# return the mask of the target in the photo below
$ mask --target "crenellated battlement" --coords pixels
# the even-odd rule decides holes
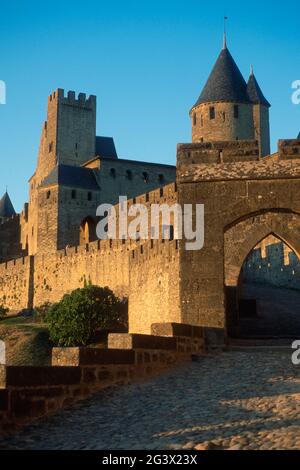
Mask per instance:
[[[160,257],[167,260],[172,261],[175,256],[179,254],[179,240],[172,240],[167,239],[163,240],[147,240],[142,243],[138,246],[131,250],[130,257],[130,263],[134,265],[147,262],[152,258],[156,257]]]
[[[61,103],[67,105],[82,107],[86,108],[90,108],[94,110],[96,109],[96,96],[91,94],[88,98],[85,93],[79,93],[76,99],[76,91],[68,91],[65,95],[65,90],[59,88],[50,94],[48,98],[48,104],[55,102]]]

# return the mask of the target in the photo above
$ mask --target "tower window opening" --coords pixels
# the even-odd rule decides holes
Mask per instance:
[[[88,201],[92,201],[92,193],[90,192],[89,191],[87,197]]]
[[[238,105],[234,105],[234,118],[236,118],[236,120],[239,116],[239,107]]]
[[[74,199],[76,199],[76,190],[72,190],[71,194],[71,198]]]
[[[126,173],[126,175],[127,179],[132,180],[132,171],[131,170],[127,170]]]
[[[148,183],[149,179],[149,176],[147,172],[143,172],[142,174],[144,182],[147,183]]]
[[[215,107],[213,106],[209,108],[209,115],[211,120],[214,119],[215,119]]]
[[[111,168],[110,170],[110,174],[114,179],[116,176],[116,170],[113,168]]]
[[[197,116],[195,112],[193,115],[193,125],[196,126],[197,122]]]
[[[51,194],[51,192],[52,191],[48,190],[46,196],[47,199],[49,199]]]
[[[49,152],[50,154],[53,150],[53,143],[52,141],[49,145]]]

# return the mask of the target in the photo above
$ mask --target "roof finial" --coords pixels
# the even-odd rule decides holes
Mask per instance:
[[[223,41],[223,49],[227,49],[226,31],[226,20],[228,20],[228,17],[226,16],[224,16],[224,26]]]
[[[251,77],[254,73],[253,72],[253,66],[251,63],[250,68],[250,75]]]

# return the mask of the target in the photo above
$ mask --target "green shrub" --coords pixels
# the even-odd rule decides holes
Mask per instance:
[[[64,347],[83,346],[88,344],[98,328],[106,329],[113,328],[124,323],[124,316],[121,302],[108,287],[102,288],[97,286],[89,285],[86,287],[74,290],[71,294],[66,294],[60,302],[51,307],[46,316],[46,320],[48,324],[51,339],[55,345]]]
[[[7,315],[7,314],[9,311],[9,309],[4,307],[1,303],[0,308],[0,319],[4,319]]]

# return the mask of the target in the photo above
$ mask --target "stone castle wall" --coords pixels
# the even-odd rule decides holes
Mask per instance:
[[[117,241],[97,241],[89,244],[58,251],[49,257],[46,255],[35,255],[35,262],[34,305],[40,305],[47,301],[53,303],[61,299],[63,295],[79,287],[84,287],[85,283],[90,283],[102,286],[108,286],[120,297],[128,297],[129,293],[129,258],[127,249],[128,247]]]
[[[150,241],[138,247],[130,253],[130,283],[129,312],[129,331],[133,332],[150,334],[152,323],[175,322],[180,323],[179,286],[179,252],[178,248],[179,244],[177,240],[161,242],[161,241]]]
[[[246,282],[269,284],[275,286],[300,290],[300,262],[298,257],[290,248],[275,237],[269,237],[268,239],[256,247],[250,254],[245,261],[243,268],[243,280]]]
[[[1,293],[0,302],[12,310],[18,310],[29,307],[42,305],[46,302],[54,303],[58,301],[67,293],[88,283],[110,287],[118,297],[129,299],[130,332],[150,333],[151,323],[165,321],[180,322],[179,297],[179,276],[178,241],[151,241],[144,242],[107,240],[94,242],[84,245],[64,249],[50,255],[43,254],[19,259],[0,265],[0,287]]]
[[[0,264],[0,303],[12,310],[20,310],[31,306],[32,296],[33,265],[33,258],[28,256],[23,258],[19,258],[5,263]]]

